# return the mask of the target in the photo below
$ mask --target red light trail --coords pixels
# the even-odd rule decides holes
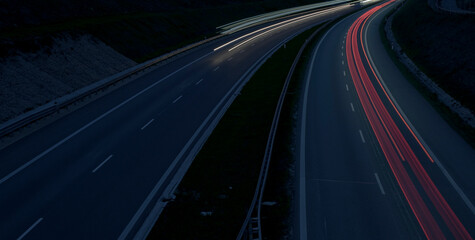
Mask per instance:
[[[369,61],[363,43],[363,29],[369,18],[380,9],[394,2],[392,0],[367,11],[352,24],[348,32],[346,42],[346,48],[348,67],[360,101],[373,131],[387,161],[409,205],[425,235],[429,239],[446,239],[444,234],[418,189],[416,187],[416,183],[421,186],[430,202],[447,226],[455,239],[472,239],[470,235],[444,198],[424,168],[388,110],[385,106],[381,97],[389,102],[392,107],[418,144],[418,148],[422,150],[430,161],[434,163],[433,159],[401,115],[386,92]],[[370,67],[371,73],[384,95],[380,97],[365,67],[365,63]],[[413,181],[408,170],[416,177],[417,182]],[[404,166],[403,161],[410,165],[409,169]],[[364,53],[360,55],[360,46]]]

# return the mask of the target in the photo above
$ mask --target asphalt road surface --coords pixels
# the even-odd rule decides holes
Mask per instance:
[[[135,80],[95,100],[0,150],[0,239],[100,239],[133,238],[147,219],[153,219],[149,213],[163,199],[169,197],[165,191],[184,162],[193,158],[239,89],[265,57],[292,36],[321,22],[353,10],[354,6],[342,5],[315,14],[282,19],[220,38],[164,63]],[[232,40],[245,35],[246,36],[215,51],[215,49]]]
[[[475,210],[472,205],[475,198],[475,151],[450,127],[424,98],[414,88],[396,66],[382,43],[379,27],[385,15],[397,3],[387,2],[388,6],[365,9],[344,19],[333,27],[315,48],[307,76],[302,103],[300,142],[300,163],[299,239],[469,239],[475,235]]]

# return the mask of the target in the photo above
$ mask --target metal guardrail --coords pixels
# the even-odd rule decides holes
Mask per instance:
[[[114,84],[135,74],[159,63],[165,60],[187,51],[200,45],[202,45],[223,36],[222,34],[214,37],[189,45],[156,58],[130,68],[75,91],[62,97],[56,99],[31,111],[23,114],[4,123],[0,124],[0,138],[8,135],[32,123],[52,114],[57,111],[70,105],[94,93],[101,91]]]
[[[176,171],[177,172],[163,192],[167,198],[172,198],[176,189],[191,165],[195,157],[204,145],[209,136],[211,135],[213,130],[218,124],[220,120],[225,114],[227,110],[233,103],[235,98],[239,95],[243,88],[252,77],[258,70],[279,48],[299,34],[310,28],[306,28],[302,31],[294,34],[288,37],[276,45],[268,51],[252,65],[232,87],[221,101],[215,108],[210,116],[212,115],[216,116],[205,121],[202,126],[207,125],[206,130],[198,130],[195,134],[199,132],[204,131],[203,133],[195,143],[183,161],[181,165]],[[145,239],[164,208],[168,202],[162,197],[160,197],[137,234],[132,239]],[[190,140],[190,144],[195,140]]]
[[[290,81],[297,65],[305,48],[318,32],[326,26],[330,22],[327,22],[315,31],[308,37],[296,56],[287,76],[281,93],[278,102],[269,134],[265,152],[254,196],[246,217],[236,240],[249,239],[257,239],[262,240],[261,221],[261,205],[267,176],[273,149],[274,141],[279,121],[282,108]],[[257,210],[255,209],[257,205]]]
[[[161,62],[196,47],[204,44],[221,37],[225,36],[224,33],[216,36],[184,47],[138,65],[111,76],[92,84],[59,98],[28,112],[9,120],[4,123],[0,124],[0,139],[28,125],[52,114],[94,93],[101,91],[114,84],[135,74]],[[354,1],[356,0],[334,0],[329,4],[314,6],[312,8],[317,8]],[[278,15],[282,17],[282,14],[287,15],[294,13],[295,11],[308,8],[308,5],[291,9],[284,14],[285,10],[281,10]],[[239,29],[241,30],[264,22],[258,20],[256,24],[248,25]],[[241,21],[246,21],[246,19],[227,24],[235,24]]]

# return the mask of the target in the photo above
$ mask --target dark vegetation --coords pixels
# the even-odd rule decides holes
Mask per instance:
[[[278,98],[293,60],[304,41],[316,29],[311,29],[298,36],[286,44],[286,48],[280,48],[258,71],[245,86],[240,95],[232,104],[194,161],[177,190],[175,201],[169,203],[164,210],[148,238],[153,239],[235,239],[243,223],[252,199],[264,153],[269,132]],[[271,164],[278,167],[271,170],[270,175],[287,171],[291,163],[288,146],[283,143],[275,147],[283,147],[284,157]],[[282,198],[281,194],[276,194],[279,196],[278,203],[282,207],[274,214],[287,216],[289,209],[289,198]],[[268,189],[274,189],[271,184],[278,184],[280,188],[286,185],[288,174],[276,179],[280,182],[270,184]],[[273,230],[277,236],[288,230],[283,223],[274,224],[280,228]],[[211,216],[203,216],[200,212],[212,212]],[[291,106],[287,104],[285,111],[288,115]],[[182,231],[184,226],[188,227],[186,231]]]
[[[290,82],[282,109],[278,127],[275,139],[273,151],[267,179],[263,198],[263,202],[272,202],[276,204],[272,205],[266,205],[262,206],[262,234],[267,239],[284,239],[289,237],[290,230],[294,223],[291,217],[293,196],[295,189],[294,183],[296,167],[296,132],[298,121],[299,101],[301,97],[302,85],[307,71],[306,70],[313,49],[324,31],[322,30],[328,30],[328,27],[321,29],[321,24],[298,36],[303,39],[307,38],[315,31],[320,28],[319,32],[306,47],[300,58]],[[290,58],[286,61],[294,61]]]
[[[318,32],[305,48],[297,65],[289,85],[286,97],[283,106],[274,145],[273,153],[271,163],[269,169],[263,202],[275,202],[275,205],[262,207],[262,230],[263,236],[267,239],[293,239],[289,230],[294,224],[292,214],[295,210],[292,205],[295,192],[295,178],[297,149],[297,132],[299,104],[302,95],[303,85],[307,72],[308,65],[312,56],[312,52],[323,35],[335,24],[350,14],[350,13],[342,16],[332,21],[328,24],[320,25],[310,30],[307,35],[309,35],[318,29]]]
[[[18,50],[29,52],[48,46],[52,43],[52,37],[63,34],[76,36],[85,33],[90,33],[126,56],[136,61],[141,62],[190,43],[195,42],[216,34],[216,27],[239,19],[279,9],[317,2],[318,0],[196,0],[150,0],[146,1],[124,0],[48,0],[44,1],[30,0],[19,1],[11,0],[1,0],[0,5],[0,57],[12,55]]]
[[[396,13],[393,23],[393,30],[396,38],[408,56],[417,64],[419,68],[438,84],[443,89],[463,105],[474,111],[475,109],[475,83],[474,79],[475,73],[475,16],[471,15],[461,15],[435,12],[428,6],[426,1],[414,0],[407,0],[400,10]]]
[[[462,9],[471,11],[475,11],[475,1],[471,0],[456,0],[456,3],[458,7]]]
[[[448,107],[446,105],[439,101],[437,95],[428,90],[398,59],[396,55],[391,49],[388,42],[386,40],[384,44],[397,66],[411,83],[434,107],[449,124],[473,147],[475,147],[475,129],[468,124]],[[434,62],[430,63],[424,59],[416,61],[409,52],[412,49],[403,44],[401,39],[404,38],[406,41],[413,32],[405,32],[404,28],[399,27],[397,32],[394,25],[396,21],[401,21],[400,17],[409,14],[421,14],[420,9],[415,10],[410,8],[412,5],[406,2],[405,8],[398,10],[398,13],[403,15],[396,15],[393,21],[393,31],[399,43],[403,49],[422,70],[427,74],[430,68],[426,68],[423,66],[435,64]],[[451,91],[439,83],[439,81],[446,81],[446,84],[450,84],[450,79],[444,79],[433,74],[428,74],[431,79],[435,81],[446,91],[459,101],[462,101],[457,94],[461,94],[457,90],[457,86],[453,86]],[[465,80],[468,84],[464,85],[463,81],[461,86],[467,86],[467,91],[473,100],[475,89],[473,86],[473,77],[469,76]],[[444,14],[434,14],[431,9],[428,8],[421,11],[426,13],[430,11],[430,16],[436,17],[438,16],[451,17]],[[384,24],[380,26],[380,32],[382,39],[386,39]],[[463,102],[461,103],[470,108],[474,112],[473,105]],[[468,61],[469,67],[473,71],[475,63]],[[413,45],[412,48],[415,48],[416,43],[410,40],[408,45]],[[427,39],[422,40],[424,41],[431,41],[429,38],[435,36],[429,35]],[[441,61],[446,60],[439,56],[436,60]],[[449,48],[461,48],[456,46],[446,46]],[[425,52],[427,49],[418,49],[417,51]],[[473,55],[473,52],[465,52],[469,55]],[[462,67],[455,67],[455,72]],[[433,48],[432,53],[438,50]],[[474,45],[467,47],[473,49]],[[464,18],[468,19],[469,18],[466,14]],[[426,6],[423,1],[422,6],[426,7]],[[454,59],[455,54],[454,55],[449,58]],[[470,35],[470,33],[463,33],[466,35]],[[461,56],[466,57],[465,53]],[[459,32],[464,30],[458,29]],[[449,60],[447,64],[451,64]],[[412,26],[407,29],[412,29]],[[423,48],[420,44],[419,47]],[[457,36],[453,36],[455,39]],[[453,81],[456,83],[459,81]]]

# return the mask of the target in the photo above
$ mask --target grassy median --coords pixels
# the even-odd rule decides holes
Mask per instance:
[[[308,70],[307,68],[311,58],[313,50],[325,32],[340,20],[347,16],[347,14],[327,24],[317,27],[319,31],[303,51],[290,82],[284,104],[283,105],[279,123],[275,139],[271,163],[269,169],[263,200],[264,203],[269,203],[262,207],[261,219],[262,223],[262,232],[266,239],[285,239],[292,238],[291,234],[294,223],[291,212],[295,212],[295,207],[293,204],[295,189],[295,179],[297,148],[296,139],[298,135],[298,114],[304,80]]]
[[[176,191],[176,199],[167,205],[151,233],[148,239],[235,239],[245,218],[253,196],[266,145],[267,139],[275,110],[285,79],[293,61],[304,41],[316,28],[304,32],[287,43],[285,48],[281,47],[256,73],[246,85],[221,120],[196,158]],[[186,231],[182,230],[186,225]]]

